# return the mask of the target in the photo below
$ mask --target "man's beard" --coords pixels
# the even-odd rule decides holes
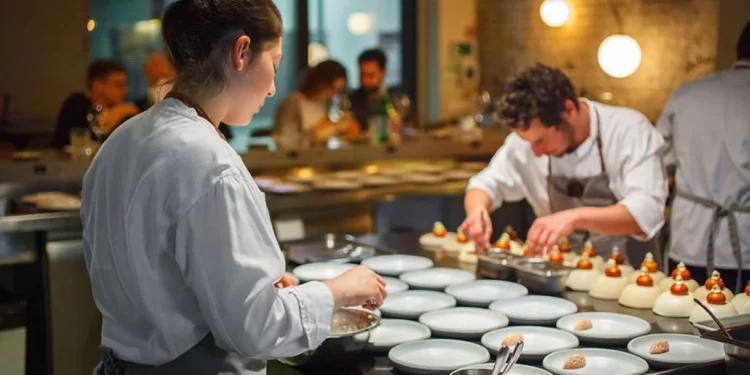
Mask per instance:
[[[574,152],[576,150],[573,146],[573,141],[575,137],[574,129],[570,123],[566,120],[562,118],[562,123],[558,126],[558,130],[563,134],[563,139],[566,143],[564,151],[554,156],[561,157],[567,154]]]

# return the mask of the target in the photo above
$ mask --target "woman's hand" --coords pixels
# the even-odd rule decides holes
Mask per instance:
[[[299,285],[298,284],[297,280],[290,274],[285,272],[282,277],[278,282],[273,285],[280,288],[284,288],[291,287]]]
[[[387,296],[387,292],[385,286],[385,282],[382,278],[366,267],[362,266],[357,266],[347,271],[336,278],[322,282],[330,288],[334,296],[335,310],[343,307],[362,306],[368,309],[373,310],[382,305],[383,301]]]

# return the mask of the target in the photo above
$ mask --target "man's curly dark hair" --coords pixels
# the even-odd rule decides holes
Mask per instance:
[[[541,64],[538,64],[521,72],[509,82],[502,97],[498,103],[497,116],[501,122],[514,129],[527,130],[534,119],[539,118],[544,127],[559,127],[563,121],[560,115],[564,112],[566,100],[570,100],[579,108],[578,99],[573,86],[569,79],[558,69],[554,69]]]

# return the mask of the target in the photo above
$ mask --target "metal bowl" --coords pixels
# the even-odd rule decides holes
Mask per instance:
[[[317,348],[306,352],[294,357],[278,359],[283,363],[292,366],[321,366],[329,364],[353,361],[357,361],[368,343],[371,331],[380,325],[382,321],[380,317],[368,311],[357,309],[342,309],[334,312],[331,321],[331,330],[326,340]]]
[[[516,271],[519,282],[531,290],[543,294],[561,294],[565,289],[565,283],[569,274],[574,268],[555,263],[548,262],[540,258],[523,258],[515,261],[511,264]]]

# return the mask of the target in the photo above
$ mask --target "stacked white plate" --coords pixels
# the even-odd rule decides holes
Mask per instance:
[[[442,374],[449,373],[463,367],[485,363],[490,359],[489,352],[482,346],[465,341],[438,339],[422,340],[399,345],[390,350],[388,357],[397,369],[414,374]]]
[[[653,334],[644,336],[631,340],[628,345],[628,351],[644,359],[651,365],[655,367],[669,369],[693,364],[706,363],[725,359],[725,354],[723,344],[719,342],[703,339],[694,335],[682,334]],[[667,341],[669,346],[669,351],[661,354],[651,354],[650,349],[653,344],[663,340]]]
[[[577,307],[574,303],[562,298],[543,296],[523,296],[518,298],[498,300],[490,304],[489,309],[500,312],[507,316],[510,320],[512,324],[521,325],[553,325],[562,317],[577,312]]]
[[[367,348],[368,350],[379,352],[386,351],[397,345],[409,342],[416,341],[425,340],[431,337],[431,332],[429,328],[423,324],[409,320],[391,319],[383,319],[380,325],[371,332]]]
[[[406,272],[423,270],[431,268],[434,266],[434,262],[430,259],[425,257],[410,255],[402,255],[387,255],[370,257],[362,261],[361,264],[369,268],[380,275],[387,276],[398,276]]]
[[[628,353],[614,350],[600,349],[582,349],[578,349],[564,350],[553,353],[544,358],[543,363],[544,368],[553,373],[559,375],[638,375],[646,373],[649,369],[648,365],[643,359]],[[573,370],[567,370],[563,369],[565,360],[574,355],[580,355],[584,356],[586,360],[586,364],[584,368]]]
[[[317,281],[323,281],[332,279],[356,266],[354,264],[344,263],[342,264],[323,262],[318,263],[311,263],[299,266],[293,269],[292,273],[302,282]]]
[[[546,356],[556,351],[575,348],[579,346],[579,341],[575,335],[555,328],[531,326],[514,326],[500,329],[489,332],[482,336],[481,343],[493,353],[497,353],[502,345],[502,341],[508,336],[512,334],[519,334],[523,336],[524,345],[521,357],[521,361],[540,361]]]
[[[400,292],[408,290],[408,285],[398,279],[390,277],[383,277],[383,279],[386,283],[386,290],[389,295]]]
[[[510,299],[528,295],[528,289],[524,286],[520,284],[506,281],[496,280],[477,280],[471,282],[449,285],[444,292],[456,298],[459,304],[478,307],[488,307],[494,301],[502,299]]]
[[[436,335],[444,337],[468,340],[474,340],[478,339],[487,332],[507,326],[509,322],[507,317],[500,313],[485,309],[466,307],[457,307],[427,312],[419,317],[419,322],[427,326]]]
[[[388,317],[407,319],[418,319],[421,315],[430,311],[444,309],[456,306],[456,299],[444,293],[433,291],[421,291],[409,290],[389,295],[380,308],[384,315]]]
[[[589,344],[604,344],[611,345],[626,344],[632,339],[649,333],[651,329],[651,325],[643,319],[628,315],[602,312],[585,312],[566,316],[560,319],[556,324],[558,328],[571,333],[577,336],[581,342]],[[583,319],[591,320],[592,328],[580,331],[575,330],[576,323]]]
[[[444,291],[449,285],[473,281],[476,279],[475,274],[467,271],[451,268],[430,268],[430,269],[406,272],[400,275],[399,279],[407,283],[411,288],[422,289],[437,290]]]

